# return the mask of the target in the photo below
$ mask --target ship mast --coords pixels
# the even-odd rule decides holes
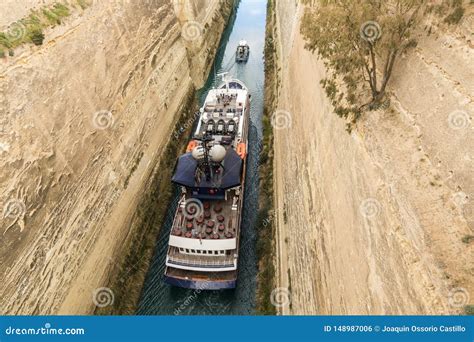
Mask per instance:
[[[209,151],[208,142],[215,140],[208,134],[206,134],[202,136],[196,136],[194,139],[202,142],[203,152],[203,157],[202,161],[199,162],[199,166],[204,172],[207,181],[211,181],[211,163],[209,157]]]
[[[219,76],[220,76],[225,85],[226,92],[229,92],[229,82],[231,79],[228,72],[223,72],[216,75]]]

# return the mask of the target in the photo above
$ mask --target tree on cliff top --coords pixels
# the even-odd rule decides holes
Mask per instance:
[[[354,122],[365,109],[376,109],[381,103],[397,56],[408,48],[417,45],[411,37],[411,32],[419,23],[420,13],[426,0],[320,0],[317,5],[310,6],[306,9],[301,26],[301,31],[306,41],[305,47],[311,51],[316,51],[322,58],[328,70],[328,77],[321,82],[338,115],[345,118],[351,117]]]

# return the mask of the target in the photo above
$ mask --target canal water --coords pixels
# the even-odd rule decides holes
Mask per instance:
[[[206,84],[198,93],[201,104],[209,90],[220,81],[217,74],[225,71],[244,82],[251,92],[251,110],[249,138],[249,153],[247,159],[247,169],[239,261],[239,270],[237,288],[233,290],[203,291],[173,287],[164,283],[163,278],[165,260],[169,235],[178,200],[178,189],[175,189],[176,196],[170,205],[164,225],[160,231],[152,262],[148,271],[137,311],[141,315],[214,315],[229,314],[246,315],[255,313],[255,302],[257,270],[256,237],[257,239],[256,223],[258,203],[258,168],[262,134],[261,122],[263,111],[264,68],[263,59],[265,36],[266,2],[262,0],[240,0],[222,36],[214,64]],[[250,55],[248,63],[235,64],[235,52],[238,42],[243,39],[250,45]]]

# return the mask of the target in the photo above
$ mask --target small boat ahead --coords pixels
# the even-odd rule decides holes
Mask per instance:
[[[247,62],[248,60],[250,51],[249,46],[245,40],[241,40],[239,43],[239,44],[236,51],[236,62]]]

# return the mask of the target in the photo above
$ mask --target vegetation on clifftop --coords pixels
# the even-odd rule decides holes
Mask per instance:
[[[443,17],[445,23],[457,24],[464,15],[463,0],[442,0],[438,1],[418,0],[383,0],[367,1],[345,0],[332,1],[324,0],[316,2],[307,0],[308,5],[302,20],[301,31],[306,41],[306,48],[319,54],[328,70],[328,76],[321,83],[333,105],[337,115],[355,122],[364,111],[376,109],[387,102],[385,96],[387,87],[393,71],[396,59],[403,53],[417,44],[412,34],[421,26],[423,16],[432,12]]]
[[[364,110],[377,108],[382,102],[392,73],[396,58],[402,53],[411,47],[416,46],[416,42],[412,37],[412,32],[419,24],[425,0],[394,0],[388,1],[380,0],[363,2],[352,0],[343,0],[339,1],[323,1],[316,7],[307,7],[302,22],[301,31],[306,40],[306,48],[317,53],[322,57],[329,72],[328,77],[321,82],[335,109],[336,114],[345,118],[351,118],[354,122]]]
[[[267,4],[266,36],[264,52],[265,58],[265,85],[263,123],[263,145],[260,157],[260,182],[259,187],[260,193],[260,197],[259,209],[256,226],[258,229],[258,240],[257,244],[258,266],[257,301],[257,311],[259,314],[270,315],[276,314],[276,308],[271,302],[271,296],[272,292],[275,287],[275,267],[274,263],[275,259],[273,200],[273,131],[271,123],[271,119],[272,113],[275,108],[277,76],[274,40],[274,25],[275,21],[274,0],[269,0]]]
[[[6,31],[0,33],[0,57],[5,57],[5,49],[9,51],[9,55],[13,56],[13,49],[21,45],[28,43],[32,43],[36,45],[41,45],[45,37],[44,32],[45,28],[53,27],[62,23],[62,20],[70,15],[74,5],[58,2],[48,6],[44,6],[39,9],[33,11],[26,17],[11,24]],[[90,0],[76,0],[78,8],[84,9],[90,5]]]

